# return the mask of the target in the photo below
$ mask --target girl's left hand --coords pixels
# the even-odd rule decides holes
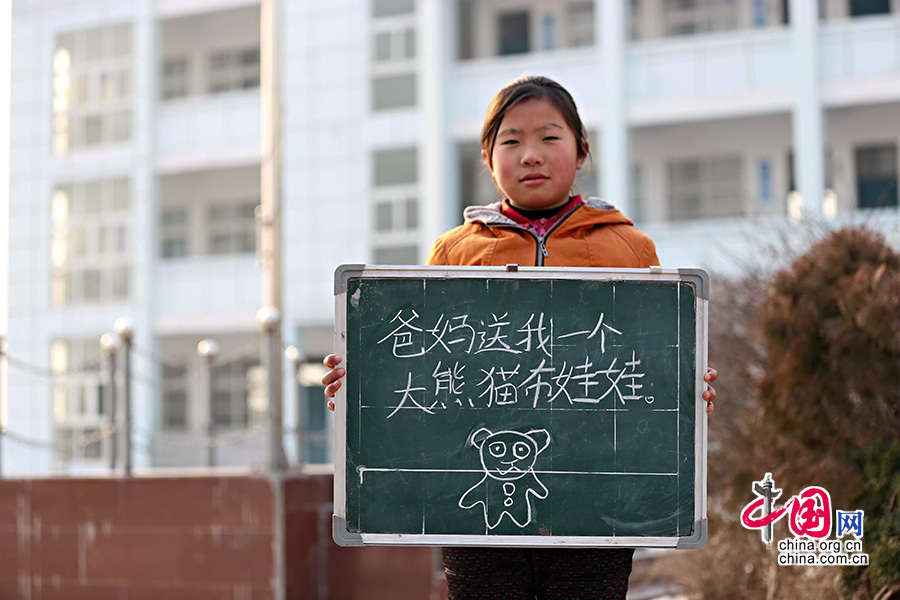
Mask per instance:
[[[707,402],[707,414],[712,414],[715,408],[713,402],[716,398],[717,394],[715,389],[711,385],[707,385],[707,389],[702,394],[703,399]],[[718,374],[716,370],[709,367],[707,372],[704,376],[704,381],[711,384],[717,380]]]

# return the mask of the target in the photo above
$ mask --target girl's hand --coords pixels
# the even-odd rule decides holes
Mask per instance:
[[[707,414],[712,414],[715,408],[713,402],[717,396],[716,391],[711,385],[707,385],[707,389],[702,394],[703,399],[707,402]],[[707,372],[704,376],[704,381],[711,384],[717,380],[718,374],[716,370],[709,367]]]
[[[338,364],[342,362],[342,357],[338,355],[333,354],[328,356],[323,360],[323,364],[331,370],[322,377],[322,384],[326,386],[325,391],[325,396],[333,399],[335,394],[342,384],[341,379],[347,374],[344,368],[337,367]],[[334,410],[334,400],[329,400],[327,405],[329,410]]]

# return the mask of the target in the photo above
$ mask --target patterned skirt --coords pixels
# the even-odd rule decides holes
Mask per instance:
[[[632,567],[633,548],[614,549],[578,548],[567,549],[485,548],[442,548],[442,558],[448,585],[449,600],[501,599],[506,600],[624,600]]]

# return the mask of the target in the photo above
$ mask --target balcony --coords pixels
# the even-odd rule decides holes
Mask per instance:
[[[159,93],[154,134],[157,168],[164,173],[259,162],[261,120],[259,33],[259,5],[251,5],[160,20]]]
[[[671,37],[631,43],[627,50],[628,120],[637,127],[697,120],[791,112],[794,100],[794,44],[791,30],[785,26],[682,37]],[[523,72],[545,74],[563,83],[576,96],[585,121],[598,120],[603,111],[604,78],[597,48],[587,47],[455,61],[449,70],[447,105],[454,135],[478,129],[489,98],[503,83]],[[900,101],[900,19],[896,14],[826,23],[820,29],[820,62],[823,102],[827,107]]]
[[[176,331],[232,331],[255,330],[254,315],[261,303],[261,274],[256,262],[255,211],[259,201],[259,163],[227,168],[187,171],[159,176],[158,180],[159,200],[158,259],[154,275],[154,307],[158,317],[157,328],[160,333]]]
[[[190,332],[225,331],[251,331],[256,329],[255,315],[262,302],[262,281],[254,253],[229,255],[188,257],[181,259],[160,261],[157,266],[154,288],[155,311],[157,316],[154,326],[157,333],[161,335]]]
[[[261,111],[259,88],[254,88],[220,94],[188,97],[161,103],[156,124],[155,134],[158,170],[165,173],[227,166],[260,161]]]
[[[823,27],[821,31],[821,71],[824,102],[829,106],[891,102],[900,101],[900,17],[894,16],[872,17]]]

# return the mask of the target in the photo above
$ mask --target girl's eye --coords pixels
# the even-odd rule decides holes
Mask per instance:
[[[548,136],[544,138],[544,141],[554,141],[560,139],[559,137],[555,136]]]
[[[511,140],[506,140],[501,143],[501,145],[513,145],[518,143],[518,140],[510,139]]]

